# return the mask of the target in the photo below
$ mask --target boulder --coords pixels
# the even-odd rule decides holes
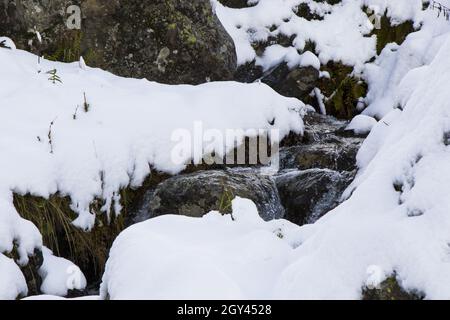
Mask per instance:
[[[218,0],[225,6],[231,8],[244,8],[249,7],[253,5],[255,5],[260,1],[258,0]]]
[[[362,290],[362,300],[375,300],[394,301],[423,300],[425,299],[425,295],[421,292],[417,290],[405,290],[397,278],[396,273],[386,279],[380,284],[378,288],[372,288],[364,287]]]
[[[280,153],[280,164],[282,169],[287,169],[296,168],[302,170],[312,169],[314,168],[329,169],[339,171],[352,171],[356,169],[356,156],[360,146],[361,140],[349,138],[348,140],[340,140],[330,141],[326,143],[307,145],[301,145],[283,149]]]
[[[252,170],[228,170],[222,171],[218,170],[202,171],[190,174],[175,176],[161,183],[152,194],[151,199],[148,203],[148,217],[153,217],[168,214],[176,214],[194,217],[200,217],[213,210],[217,210],[223,213],[231,213],[231,201],[237,196],[255,201],[262,219],[269,220],[283,217],[284,210],[280,203],[280,199],[274,182],[270,177],[261,175]]]
[[[349,132],[344,130],[348,122],[337,120],[329,116],[325,116],[315,113],[308,113],[305,118],[305,132],[302,144],[287,147],[280,149],[280,163],[281,169],[297,169],[304,170],[316,168],[333,170],[338,171],[352,171],[356,169],[356,155],[363,141],[361,137],[354,136]]]
[[[121,76],[144,78],[164,83],[175,84],[185,83],[197,84],[212,80],[231,80],[236,68],[236,59],[234,43],[221,24],[214,12],[209,0],[186,1],[182,0],[155,0],[151,1],[131,0],[51,0],[5,0],[0,3],[0,35],[8,36],[15,41],[18,48],[44,55],[50,59],[68,62],[77,61],[82,55],[88,65],[105,69]],[[81,10],[81,29],[68,29],[67,22],[75,12],[67,9],[72,5],[78,5]],[[40,42],[35,31],[39,31],[43,42]]]
[[[279,93],[286,96],[302,99],[313,90],[320,76],[320,74],[318,70],[311,66],[305,67],[298,67],[291,69],[289,69],[286,63],[282,63],[262,78],[262,82],[266,83]]]
[[[340,202],[341,195],[353,179],[353,173],[345,172],[341,173],[326,169],[309,169],[311,170],[300,171],[296,170],[283,174],[276,178],[276,182],[282,204],[285,209],[285,216],[284,218],[296,224],[301,225],[313,223],[328,212],[336,207]]]

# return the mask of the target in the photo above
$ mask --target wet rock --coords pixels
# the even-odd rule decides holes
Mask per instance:
[[[302,99],[312,91],[319,77],[319,71],[312,67],[298,67],[293,69],[289,69],[286,63],[282,63],[269,73],[262,78],[262,82],[266,83],[279,93],[286,96]]]
[[[336,207],[340,202],[341,195],[353,179],[354,174],[347,172],[340,173],[335,171],[324,169],[311,169],[303,171],[293,171],[283,174],[276,178],[276,182],[282,204],[285,209],[285,216],[284,218],[299,225],[313,223],[328,212]]]
[[[362,296],[362,300],[422,300],[425,298],[424,294],[418,291],[408,291],[402,288],[400,284],[395,275],[393,275],[385,280],[380,284],[379,288],[363,288]]]
[[[260,1],[258,0],[218,0],[225,6],[231,8],[244,8],[249,7],[255,5]]]
[[[269,177],[257,174],[256,170],[240,170],[231,170],[221,171],[215,170],[198,172],[190,174],[175,176],[161,183],[156,189],[148,204],[148,216],[153,217],[168,214],[177,214],[195,217],[200,217],[212,210],[218,210],[223,213],[231,213],[231,201],[237,196],[253,200],[256,204],[262,218],[266,220],[282,217],[284,213],[274,181]]]
[[[43,264],[43,252],[39,249],[35,249],[33,255],[30,256],[28,264],[20,267],[23,274],[26,280],[28,289],[28,295],[36,295],[41,293],[41,289],[42,279],[39,273],[39,270]],[[13,258],[16,260],[18,256],[16,249],[13,253]]]
[[[309,21],[314,20],[323,20],[323,17],[317,14],[311,10],[310,5],[311,4],[305,3],[300,3],[295,9],[294,7],[294,12],[296,15]]]
[[[143,77],[160,82],[174,84],[186,83],[195,84],[217,80],[232,80],[236,67],[236,58],[234,44],[214,13],[209,0],[188,1],[182,0],[155,0],[151,1],[131,0],[55,0],[51,1],[43,0],[5,0],[0,3],[0,33],[13,39],[19,48],[45,55],[49,59],[67,62],[77,61],[82,55],[89,66],[99,67],[120,75],[139,78]],[[66,24],[72,14],[65,11],[72,5],[78,5],[81,9],[81,29],[69,29]],[[42,37],[42,44],[38,41],[35,30],[39,31]]]
[[[297,169],[304,170],[316,168],[333,170],[338,171],[352,171],[356,169],[356,156],[363,140],[361,137],[355,137],[349,132],[344,131],[347,122],[337,120],[331,117],[323,116],[316,113],[310,113],[305,118],[305,130],[304,143],[298,145],[282,148],[280,151],[280,165],[281,169]]]
[[[255,61],[251,62],[249,62],[243,65],[239,66],[234,76],[236,81],[247,83],[251,83],[256,81],[257,80],[262,78],[264,74],[261,66],[256,66]]]
[[[359,139],[348,139],[346,140],[336,140],[321,144],[305,145],[296,146],[283,149],[280,153],[280,160],[281,168],[284,169],[296,168],[301,170],[305,170],[314,168],[329,169],[339,171],[351,171],[356,169],[356,156],[361,143]]]

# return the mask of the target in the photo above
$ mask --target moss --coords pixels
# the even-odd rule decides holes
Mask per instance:
[[[223,187],[224,191],[218,205],[218,211],[223,214],[231,214],[232,212],[232,202],[235,197],[233,192],[230,188],[226,188],[225,181],[223,183]]]
[[[330,78],[321,78],[317,84],[323,95],[328,98],[325,102],[327,113],[338,118],[347,119],[353,118],[357,113],[356,107],[359,101],[359,99],[365,96],[367,92],[367,86],[362,80],[352,76],[353,68],[338,62],[329,62],[328,64],[322,67],[322,71],[326,71],[330,74]],[[317,102],[315,97],[306,97],[304,102],[317,107]],[[307,44],[311,50],[314,50],[314,43]]]
[[[44,54],[48,60],[64,62],[71,62],[78,61],[81,55],[81,50],[82,32],[78,30],[69,30],[49,48],[44,52]]]
[[[407,21],[401,24],[393,26],[390,20],[385,13],[381,18],[380,23],[382,27],[378,29],[374,29],[370,36],[375,35],[377,36],[377,54],[380,54],[387,44],[394,42],[401,45],[409,34],[415,31],[412,21]]]
[[[301,17],[309,21],[314,20],[323,20],[323,17],[317,14],[311,12],[310,6],[306,3],[300,3],[294,12],[297,16]]]
[[[40,289],[42,282],[42,280],[38,273],[39,268],[43,265],[43,258],[42,251],[36,249],[33,255],[29,257],[29,263],[25,266],[20,266],[21,271],[24,276],[27,283],[28,291],[28,295],[35,295],[40,294]],[[19,257],[17,245],[15,243],[12,252],[5,254],[10,258],[18,262]]]
[[[72,222],[77,216],[70,207],[71,203],[69,198],[58,193],[51,196],[47,199],[28,194],[24,195],[14,194],[14,205],[19,214],[36,225],[42,235],[44,245],[51,249],[56,255],[71,260],[83,270],[90,283],[98,281],[102,274],[112,243],[119,233],[127,226],[131,224],[130,217],[131,213],[137,206],[138,201],[146,191],[168,177],[164,174],[156,172],[147,178],[142,187],[135,189],[130,187],[120,190],[122,210],[120,215],[111,214],[111,222],[107,221],[106,214],[100,211],[105,202],[97,199],[93,202],[90,209],[97,217],[95,226],[91,232],[85,232],[73,226]]]
[[[340,118],[349,119],[353,118],[357,113],[356,107],[360,98],[365,96],[367,92],[367,87],[365,83],[354,77],[349,76],[343,80],[338,87],[327,103],[327,107],[332,114]]]
[[[408,291],[402,288],[395,274],[394,274],[381,283],[380,287],[377,289],[371,289],[364,287],[362,291],[362,300],[390,300],[392,301],[397,300],[422,300],[425,298],[423,294],[416,290]]]
[[[92,205],[91,210],[96,213],[98,222],[92,232],[85,232],[73,226],[72,221],[76,218],[76,214],[70,209],[70,199],[59,194],[56,194],[47,199],[30,195],[22,195],[14,194],[14,205],[22,217],[33,222],[42,234],[44,245],[48,247],[57,255],[68,259],[80,266],[85,273],[89,280],[96,279],[102,274],[104,265],[108,255],[108,251],[115,237],[124,227],[124,214],[113,218],[111,223],[107,223],[105,215],[100,212],[101,202],[97,201]]]

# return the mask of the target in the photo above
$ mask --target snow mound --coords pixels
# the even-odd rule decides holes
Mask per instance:
[[[213,0],[217,14],[225,28],[234,40],[239,64],[244,64],[255,59],[266,69],[275,64],[280,57],[279,55],[271,55],[262,60],[258,58],[252,43],[265,42],[271,37],[285,36],[289,38],[294,37],[293,45],[284,49],[293,53],[281,57],[292,66],[298,58],[297,50],[303,51],[308,41],[314,42],[321,63],[325,64],[330,61],[337,61],[359,68],[366,62],[376,55],[376,36],[368,37],[375,26],[371,15],[387,13],[393,24],[398,24],[411,19],[418,27],[422,18],[422,0],[345,0],[335,5],[331,5],[324,1],[304,0],[260,0],[256,6],[248,8],[238,9],[228,8],[222,5],[217,0]],[[314,14],[323,20],[308,20],[295,14],[300,5],[307,5]],[[370,12],[363,11],[363,8],[370,8]]]
[[[95,215],[90,212],[90,205],[95,198],[105,199],[104,211],[106,215],[119,214],[121,209],[119,190],[128,186],[139,186],[150,173],[152,168],[174,174],[184,169],[192,154],[182,154],[183,159],[172,160],[172,150],[180,141],[173,141],[173,133],[180,129],[192,133],[196,122],[201,121],[204,130],[213,129],[223,132],[228,129],[261,129],[266,130],[279,129],[281,138],[291,131],[301,133],[303,129],[301,115],[304,105],[296,99],[282,97],[264,84],[242,84],[231,82],[208,83],[200,86],[169,86],[143,80],[121,78],[101,70],[90,68],[78,62],[67,64],[48,61],[23,51],[0,48],[0,149],[5,156],[0,158],[0,252],[10,252],[15,242],[20,256],[19,264],[26,264],[34,249],[43,247],[41,236],[35,225],[20,218],[13,205],[13,192],[47,197],[57,192],[72,199],[72,209],[79,215],[73,225],[88,231],[95,225]],[[47,290],[52,293],[63,292],[50,285]],[[0,295],[10,294],[5,291],[8,286],[0,286]],[[219,155],[231,150],[217,149]],[[3,257],[0,264],[7,268]]]
[[[232,202],[233,214],[222,216],[217,212],[212,212],[201,218],[193,218],[177,216],[161,216],[133,226],[124,231],[114,242],[106,268],[101,287],[101,297],[113,299],[260,299],[269,298],[279,275],[289,261],[289,256],[299,241],[295,236],[299,227],[285,220],[265,222],[259,217],[255,204],[249,200],[237,198]]]
[[[44,247],[43,252],[44,261],[43,264],[39,270],[39,274],[43,280],[41,287],[41,292],[48,295],[65,296],[67,295],[69,290],[81,290],[85,289],[87,283],[84,275],[78,266],[67,260],[59,257],[54,256],[50,250]]]
[[[26,282],[24,277],[19,267],[10,259],[1,254],[0,255],[0,300],[4,300],[8,299],[10,300],[14,299],[19,296],[25,296],[28,291]]]
[[[355,132],[357,134],[368,134],[377,123],[377,122],[374,118],[364,115],[356,115],[352,120],[346,128],[346,130],[351,130]]]
[[[447,55],[450,50],[450,26],[445,19],[437,20],[435,13],[429,12],[421,31],[410,35],[405,43],[394,51],[387,47],[375,65],[381,65],[379,82],[372,82],[374,92],[381,94],[372,96],[372,103],[367,110],[382,116],[363,145],[358,155],[359,174],[346,193],[347,201],[308,228],[305,242],[296,250],[297,261],[284,271],[277,291],[287,298],[331,298],[356,299],[360,297],[363,283],[373,284],[375,279],[366,277],[373,266],[377,266],[376,272],[381,279],[386,276],[396,274],[400,285],[407,290],[413,290],[423,293],[427,299],[450,299],[450,236],[448,232],[450,225],[450,186],[448,182],[450,178],[450,93],[447,88],[450,80],[450,62]],[[382,95],[383,88],[391,88],[389,97]]]

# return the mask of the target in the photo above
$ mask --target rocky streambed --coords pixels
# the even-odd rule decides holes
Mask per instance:
[[[237,196],[254,200],[262,218],[266,220],[283,218],[300,225],[314,222],[340,203],[342,193],[352,181],[356,172],[356,155],[363,139],[344,129],[348,122],[310,112],[305,118],[305,136],[296,140],[296,144],[288,143],[280,149],[280,171],[270,174],[258,167],[225,167],[221,169],[202,170],[191,173],[176,175],[145,191],[136,208],[131,214],[133,223],[166,214],[177,214],[195,217],[200,217],[212,210],[217,210],[223,213],[230,212],[229,202]]]

